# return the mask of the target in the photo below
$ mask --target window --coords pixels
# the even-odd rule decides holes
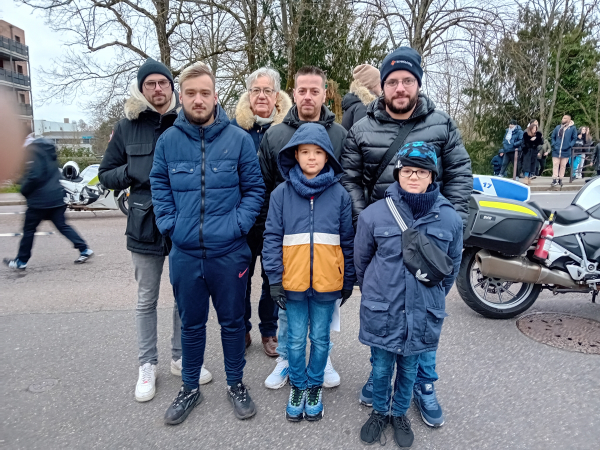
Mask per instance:
[[[4,67],[4,61],[2,60],[0,60],[0,69],[3,69]]]
[[[20,103],[25,103],[25,95],[23,93],[19,93],[19,99]]]
[[[19,74],[23,74],[23,67],[21,65],[17,65],[17,71]]]
[[[16,42],[20,43],[21,41],[20,37],[19,36],[15,36],[15,38]]]

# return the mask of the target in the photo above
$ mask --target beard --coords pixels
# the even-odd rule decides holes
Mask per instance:
[[[407,95],[398,96],[394,96],[390,98],[384,95],[384,101],[386,106],[392,113],[397,114],[405,114],[411,112],[415,107],[418,101],[418,96],[419,92],[418,91],[411,97]],[[398,107],[394,105],[393,101],[399,98],[408,98],[408,104],[404,107]]]
[[[171,101],[171,97],[164,94],[161,95],[153,96],[151,101],[149,102],[155,107],[161,107],[167,104]]]
[[[190,109],[184,107],[184,111],[186,116],[191,124],[198,126],[202,126],[208,122],[214,113],[214,107],[211,109],[198,110]]]

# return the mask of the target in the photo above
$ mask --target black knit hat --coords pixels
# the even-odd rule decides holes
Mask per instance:
[[[433,180],[437,179],[438,173],[437,160],[437,156],[435,148],[426,142],[421,141],[417,141],[404,144],[397,153],[397,162],[394,169],[393,175],[395,180],[398,180],[398,173],[403,166],[416,167],[431,171],[434,175]]]
[[[149,75],[154,74],[160,74],[165,76],[170,82],[172,88],[174,91],[174,84],[172,75],[168,68],[162,63],[155,60],[149,57],[144,64],[139,68],[137,76],[137,81],[140,92],[142,92],[143,85],[144,81]]]
[[[392,71],[403,70],[408,71],[414,75],[421,87],[423,71],[421,67],[421,55],[415,50],[409,47],[400,47],[386,56],[380,68],[381,82],[382,89],[386,79]]]

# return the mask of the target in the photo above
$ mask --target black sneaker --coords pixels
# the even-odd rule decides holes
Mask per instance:
[[[374,410],[367,421],[362,427],[360,433],[360,438],[362,442],[368,445],[371,445],[378,441],[382,446],[386,444],[386,439],[384,431],[389,422],[389,416],[381,414]],[[383,443],[381,440],[383,436]]]
[[[198,388],[191,390],[186,390],[185,386],[182,386],[176,398],[166,411],[164,418],[165,424],[171,425],[175,425],[183,422],[191,412],[193,408],[202,402],[203,397]]]
[[[241,381],[234,386],[228,386],[228,396],[234,408],[234,415],[241,420],[250,418],[256,414],[256,410],[255,405],[250,396],[246,388]]]
[[[398,417],[394,416],[391,420],[394,430],[394,439],[396,443],[399,447],[406,448],[410,447],[413,443],[414,439],[414,434],[411,428],[410,420],[405,415]]]

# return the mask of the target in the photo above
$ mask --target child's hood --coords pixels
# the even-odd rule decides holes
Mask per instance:
[[[295,156],[295,151],[300,144],[316,144],[328,154],[328,164],[333,168],[336,179],[340,179],[344,172],[339,162],[334,155],[333,148],[331,141],[324,126],[317,123],[303,123],[296,131],[286,146],[282,148],[278,155],[277,162],[279,170],[285,180],[289,180],[289,172],[297,163]]]

